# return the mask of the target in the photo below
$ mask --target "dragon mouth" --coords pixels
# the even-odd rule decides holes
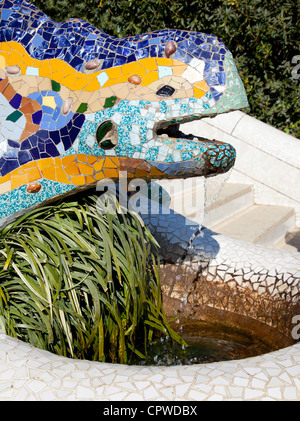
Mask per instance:
[[[206,138],[191,134],[186,134],[180,130],[180,124],[178,123],[174,123],[176,124],[171,124],[168,126],[164,128],[160,128],[156,130],[156,133],[158,137],[163,138],[168,138],[183,139],[199,141],[206,143],[209,142],[215,142],[212,140],[210,140]]]
[[[199,116],[189,117],[186,118],[182,117],[162,122],[156,127],[154,127],[154,134],[157,140],[169,147],[173,152],[173,159],[169,160],[169,166],[167,170],[169,175],[184,176],[196,176],[201,175],[208,176],[212,176],[216,174],[227,172],[234,165],[236,152],[233,146],[218,140],[206,138],[192,133],[186,134],[181,129],[181,124],[195,120],[199,120]],[[151,163],[161,169],[167,164]],[[181,164],[178,166],[178,161]]]

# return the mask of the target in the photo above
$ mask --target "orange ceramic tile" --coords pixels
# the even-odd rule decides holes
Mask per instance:
[[[0,177],[0,185],[3,183],[5,183],[11,180],[11,177],[12,173],[10,173],[4,176],[5,177]]]
[[[56,181],[56,178],[55,169],[54,165],[52,165],[45,168],[42,170],[41,171],[44,178],[49,180]]]
[[[27,176],[28,176],[28,180],[29,182],[37,180],[41,178],[41,174],[37,167],[33,167],[26,170]]]
[[[103,167],[104,161],[104,159],[103,159],[101,160],[100,160],[94,164],[94,170],[97,172],[101,171]]]
[[[87,155],[85,154],[77,154],[76,156],[78,161],[86,163],[84,162],[87,162]]]
[[[186,69],[188,67],[185,65],[181,65],[179,66],[173,67],[173,75],[180,76],[181,76]]]
[[[33,168],[37,168],[38,164],[37,161],[31,161],[23,165],[18,169],[16,171],[20,170],[21,171],[28,170],[26,169]]]
[[[103,172],[104,171],[99,171],[99,172],[95,174],[95,180],[100,180],[105,178],[105,176]]]
[[[81,173],[85,175],[92,175],[94,172],[94,170],[92,166],[79,162],[78,165],[79,168]]]
[[[98,159],[97,157],[92,155],[88,155],[87,158],[87,163],[92,164],[94,164]]]
[[[58,159],[61,159],[63,167],[64,166],[66,166],[76,159],[77,158],[73,155],[68,155],[66,156]]]
[[[14,174],[16,175],[12,175],[11,184],[11,186],[12,190],[17,188],[27,183],[28,183],[28,179],[27,174],[21,175],[20,175]]]
[[[39,168],[41,171],[48,167],[53,165],[54,163],[54,158],[43,158],[45,159],[40,159],[38,162],[37,160]]]
[[[95,182],[95,178],[94,178],[90,176],[85,176],[85,184],[87,184],[87,185]]]
[[[71,183],[74,185],[85,185],[85,177],[82,175],[78,175],[80,176],[76,176],[70,177]]]
[[[106,178],[117,178],[118,176],[118,170],[109,168],[105,168],[104,167],[103,172]]]
[[[114,157],[108,158],[110,157],[105,157],[104,167],[105,169],[108,168],[119,168],[120,165],[119,160],[118,158],[112,158]]]
[[[74,162],[72,162],[67,166],[66,166],[64,170],[65,170],[66,174],[70,176],[75,176],[80,174],[80,171],[76,162],[75,160]]]
[[[64,171],[61,167],[56,167],[55,171],[56,173],[56,181],[62,183],[66,184],[70,184],[70,183],[69,179]]]

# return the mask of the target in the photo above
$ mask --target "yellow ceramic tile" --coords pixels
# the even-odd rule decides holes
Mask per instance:
[[[199,82],[194,83],[194,86],[202,90],[207,92],[208,90],[209,92],[209,87],[205,81],[204,80]]]
[[[109,78],[118,79],[122,74],[122,66],[117,66],[112,68],[106,69],[106,72]]]
[[[62,79],[58,80],[57,77],[55,80],[62,83],[65,86],[71,89],[74,89],[75,84],[77,81],[76,75],[73,71],[71,74],[69,74]],[[58,74],[58,72],[54,73],[57,74]],[[53,75],[54,77],[54,74]]]
[[[43,77],[50,77],[51,73],[52,73],[51,68],[49,61],[50,60],[44,60],[40,66],[39,71],[39,75]]]
[[[22,55],[27,54],[26,50],[25,49],[22,45],[15,41],[10,41],[9,43],[11,48],[16,51],[22,54]]]
[[[201,98],[204,94],[205,96],[205,92],[200,89],[199,89],[195,87],[193,89],[194,93],[194,97],[197,98]]]
[[[131,62],[133,63],[129,63],[122,66],[122,70],[123,74],[128,75],[134,74],[136,72],[135,67],[137,66],[137,62]],[[127,77],[128,79],[128,76]]]
[[[142,81],[141,86],[146,86],[155,81],[158,80],[159,77],[158,72],[153,71],[148,73],[144,76]]]
[[[63,70],[63,66],[64,67],[62,62],[58,59],[53,59],[49,60],[50,63],[51,73],[55,73],[55,72]]]
[[[103,168],[119,168],[119,160],[118,158],[114,158],[104,157],[105,161],[103,166],[105,167]]]
[[[155,59],[153,58],[147,58],[142,60],[141,59],[141,63],[145,68],[145,69],[151,72],[153,71],[157,71],[157,63]]]
[[[0,177],[0,185],[3,183],[5,183],[11,180],[11,174],[13,173],[10,173],[2,177]]]
[[[135,73],[133,73],[142,77],[142,78],[147,74],[147,70],[143,67],[141,63],[138,61],[136,66],[135,69]]]
[[[19,68],[20,66],[21,74],[24,75],[26,74],[27,67],[28,67],[25,63],[21,62],[22,63],[18,63]]]
[[[42,101],[42,105],[44,105],[49,107],[55,109],[56,106],[55,99],[53,96],[44,96]]]
[[[7,63],[8,66],[11,66],[18,65],[23,62],[24,62],[24,57],[20,53],[16,52],[13,51],[9,56]]]
[[[32,168],[37,167],[37,161],[31,161],[23,165],[22,166],[19,170],[23,173],[24,171],[25,170],[29,168]]]
[[[95,77],[95,79],[89,82],[88,83],[85,87],[85,90],[89,92],[96,91],[94,90],[98,90],[100,89],[100,85],[99,82]]]
[[[5,42],[1,42],[3,43],[0,43],[0,49],[1,51],[5,51],[10,53],[11,51],[11,47],[10,43]]]
[[[158,66],[172,66],[173,60],[168,58],[161,57],[157,57],[156,60]]]

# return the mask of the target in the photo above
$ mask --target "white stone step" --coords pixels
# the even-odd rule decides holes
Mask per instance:
[[[206,208],[206,213],[203,225],[210,227],[223,222],[229,217],[231,217],[254,204],[252,187],[250,185],[227,183],[225,183],[224,187],[215,201],[211,205]]]
[[[221,234],[226,235],[232,238],[268,246],[273,246],[283,240],[287,234],[295,228],[295,213],[293,208],[278,206],[254,205],[240,212],[234,216],[229,218],[221,223],[208,227]]]
[[[300,251],[300,229],[295,229],[296,224],[295,211],[292,207],[260,205],[254,203],[253,189],[251,185],[231,183],[225,183],[216,199],[211,205],[207,206],[204,219],[203,220],[204,205],[201,209],[201,203],[205,203],[205,190],[204,185],[199,182],[195,187],[187,185],[183,186],[177,182],[171,183],[166,183],[160,182],[168,193],[172,192],[171,208],[191,219],[200,223],[204,226],[232,238],[273,247],[287,249],[291,251]],[[199,216],[195,210],[200,202],[199,211]],[[199,201],[196,207],[196,202],[195,198]]]

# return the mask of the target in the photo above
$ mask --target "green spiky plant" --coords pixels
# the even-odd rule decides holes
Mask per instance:
[[[159,268],[159,260],[151,253],[151,247],[157,247],[156,241],[134,212],[121,213],[118,202],[113,202],[118,212],[111,209],[105,213],[97,211],[97,196],[86,196],[44,207],[33,211],[7,226],[0,234],[0,318],[6,334],[30,343],[35,346],[66,357],[121,363],[129,363],[131,357],[137,355],[143,359],[155,332],[159,332],[182,344],[183,340],[171,329],[165,315],[161,299]]]

